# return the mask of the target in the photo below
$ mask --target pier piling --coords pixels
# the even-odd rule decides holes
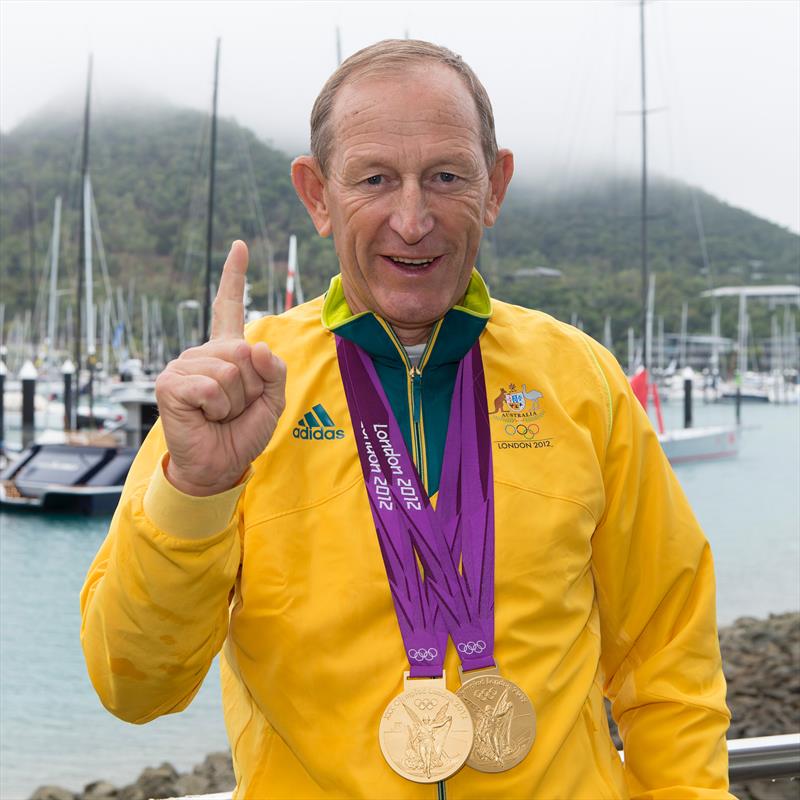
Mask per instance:
[[[0,457],[2,457],[4,453],[5,424],[4,415],[4,407],[5,401],[4,397],[5,387],[5,377],[7,373],[7,369],[3,359],[2,353],[0,353]]]
[[[63,386],[64,414],[64,431],[70,431],[75,430],[75,409],[77,405],[73,397],[73,379],[75,372],[75,368],[73,363],[68,357],[62,366]]]
[[[735,415],[737,427],[741,425],[741,386],[738,382],[736,387],[735,402]]]
[[[38,373],[31,360],[26,360],[19,373],[22,387],[22,445],[24,449],[32,445],[35,435],[35,399],[36,381],[38,377]]]
[[[692,395],[693,389],[693,377],[694,373],[691,367],[686,367],[683,371],[684,385],[684,428],[691,428],[693,424],[693,399]]]

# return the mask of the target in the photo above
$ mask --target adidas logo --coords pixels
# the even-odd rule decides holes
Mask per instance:
[[[311,411],[305,414],[303,418],[299,420],[293,431],[294,438],[308,440],[333,440],[343,439],[346,431],[337,427],[321,404],[313,405]]]

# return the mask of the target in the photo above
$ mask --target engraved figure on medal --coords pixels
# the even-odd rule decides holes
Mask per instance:
[[[508,700],[508,690],[506,690],[494,705],[486,704],[481,711],[471,700],[468,704],[474,708],[476,725],[474,750],[479,757],[495,761],[498,765],[502,765],[504,758],[512,753],[514,749],[511,743],[511,722],[513,718],[513,707]]]
[[[420,718],[408,704],[402,703],[412,723],[408,727],[409,738],[405,761],[405,767],[411,771],[423,770],[427,779],[431,779],[431,767],[439,768],[449,759],[443,748],[452,724],[452,716],[447,716],[449,702],[442,706],[433,718],[423,711]],[[428,704],[433,705],[430,701],[423,701],[417,697],[415,704],[422,708],[426,708]]]
[[[474,745],[467,762],[468,766],[483,772],[498,772],[510,769],[522,761],[531,749],[535,734],[535,714],[529,699],[519,687],[497,675],[487,675],[467,680],[458,691],[458,696],[468,706],[475,728]]]

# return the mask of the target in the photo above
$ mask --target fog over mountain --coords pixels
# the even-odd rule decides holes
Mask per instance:
[[[440,42],[459,52],[480,76],[494,102],[499,141],[516,152],[518,176],[548,192],[600,173],[616,175],[637,170],[640,160],[639,10],[637,4],[602,0],[559,2],[307,2],[102,3],[64,1],[0,3],[0,130],[9,131],[38,109],[53,103],[81,105],[88,52],[94,52],[94,103],[96,108],[159,96],[180,105],[204,110],[210,107],[215,38],[221,36],[220,114],[233,117],[288,154],[306,150],[308,115],[315,96],[336,64],[336,27],[340,29],[343,56],[381,38],[409,36]],[[800,232],[800,3],[764,0],[665,0],[645,5],[646,21],[650,163],[654,172],[687,180],[734,204]]]
[[[207,112],[149,101],[95,110],[92,121],[92,181],[111,285],[164,303],[164,329],[175,333],[175,302],[202,297],[210,119]],[[637,326],[641,317],[639,178],[600,172],[553,185],[521,178],[513,183],[497,225],[486,233],[477,262],[496,297],[543,310],[580,326],[596,338],[604,334],[606,315],[612,317],[612,337],[624,343],[628,326]],[[758,281],[767,284],[795,281],[800,255],[800,236],[675,180],[653,177],[650,184],[649,257],[656,278],[656,307],[667,331],[678,329],[683,302],[688,303],[690,330],[707,331],[711,304],[699,295],[712,286]],[[75,295],[79,237],[81,113],[76,108],[70,113],[39,113],[0,138],[0,294],[11,318],[33,308],[33,328],[40,330],[48,282],[52,210],[56,194],[63,195],[60,286],[64,305]],[[251,297],[257,309],[270,308],[270,285],[281,295],[285,283],[288,234],[296,234],[302,282],[307,298],[323,292],[339,268],[332,241],[318,237],[289,180],[290,156],[263,143],[252,131],[223,116],[218,125],[213,261],[219,268],[230,240],[243,237],[251,246]],[[765,303],[750,310],[753,336],[768,336],[770,321]],[[725,335],[735,334],[737,306],[729,303],[723,310],[722,329]],[[275,259],[275,284],[269,282],[267,237]],[[698,217],[703,219],[706,260],[698,236]]]

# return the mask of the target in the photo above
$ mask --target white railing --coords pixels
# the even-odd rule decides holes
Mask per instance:
[[[732,783],[747,780],[788,778],[800,778],[800,733],[735,740],[728,741],[729,759],[729,775]]]
[[[763,779],[796,778],[800,777],[800,732],[782,735],[732,740],[728,740],[729,762],[729,774],[731,782],[738,782]],[[182,798],[173,798],[170,800],[231,800],[231,791],[212,794],[187,796]],[[619,753],[623,759],[625,753]]]

